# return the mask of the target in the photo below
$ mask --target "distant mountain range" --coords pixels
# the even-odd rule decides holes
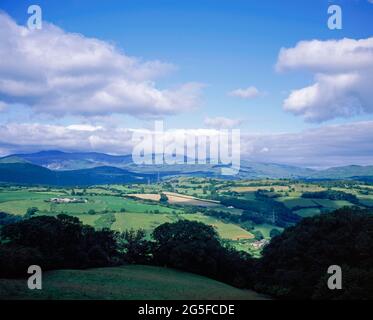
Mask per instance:
[[[0,163],[0,182],[16,183],[21,184],[37,184],[61,186],[87,185],[102,184],[125,183],[140,183],[149,181],[155,179],[154,175],[132,173],[125,170],[113,167],[105,167],[107,166],[93,168],[67,171],[55,171],[34,164],[18,162],[18,163],[14,162],[12,163]]]
[[[132,155],[120,156],[114,156],[101,153],[96,153],[92,152],[88,153],[68,153],[60,151],[52,150],[50,151],[44,151],[28,154],[16,154],[0,159],[0,163],[3,161],[16,161],[27,162],[53,170],[70,170],[87,169],[102,166],[107,166],[122,167],[127,164],[132,162]]]
[[[315,179],[352,179],[369,180],[373,180],[373,166],[367,166],[349,165],[351,166],[335,167],[324,170],[315,172],[309,177]]]
[[[221,176],[221,165],[207,164],[189,165],[185,164],[171,165],[137,165],[132,163],[132,155],[116,156],[99,153],[69,153],[58,151],[42,151],[37,153],[27,154],[16,154],[0,158],[0,182],[34,184],[59,185],[63,186],[74,185],[84,185],[118,183],[152,182],[164,177],[182,175],[236,179],[281,178],[308,179],[350,179],[373,180],[373,166],[351,166],[339,167],[318,171],[311,169],[279,164],[250,162],[242,159],[240,173],[236,176]]]

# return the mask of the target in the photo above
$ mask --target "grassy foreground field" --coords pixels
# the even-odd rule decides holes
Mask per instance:
[[[23,279],[0,279],[0,299],[92,299],[153,300],[181,299],[186,300],[207,300],[222,299],[254,300],[265,299],[265,297],[249,290],[241,290],[211,279],[197,275],[164,268],[148,266],[131,265],[122,267],[81,270],[61,270],[46,272],[43,277],[43,289],[31,291],[27,287],[27,281]]]

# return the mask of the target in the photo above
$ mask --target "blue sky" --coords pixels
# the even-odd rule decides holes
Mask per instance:
[[[200,128],[206,126],[206,119],[224,118],[237,120],[236,125],[246,132],[267,134],[288,133],[298,133],[313,128],[317,130],[332,125],[349,125],[357,122],[373,120],[370,106],[363,106],[364,112],[347,112],[348,116],[330,116],[331,110],[327,116],[312,116],[311,122],[304,118],[306,113],[289,111],[294,105],[285,110],[283,106],[292,91],[311,86],[320,72],[324,72],[324,66],[313,69],[304,68],[301,64],[295,68],[286,68],[281,73],[275,70],[281,48],[295,48],[298,42],[315,40],[368,39],[373,35],[373,5],[367,0],[346,0],[342,1],[312,0],[281,1],[275,0],[260,1],[240,0],[197,0],[179,1],[165,0],[84,1],[70,0],[26,1],[0,0],[0,9],[6,13],[19,25],[25,26],[28,18],[27,7],[31,4],[39,4],[43,11],[43,20],[52,23],[67,33],[78,33],[87,38],[96,38],[112,44],[125,55],[148,61],[157,60],[174,65],[175,70],[154,80],[159,90],[174,88],[187,83],[197,83],[201,86],[196,107],[185,111],[158,115],[165,119],[165,126],[173,128]],[[75,114],[49,115],[18,106],[4,110],[1,122],[5,124],[20,119],[25,122],[34,122],[48,124],[70,125],[79,122],[89,123],[98,119]],[[149,118],[128,112],[118,114],[108,113],[107,117],[114,117],[117,125],[122,121],[124,126],[139,127],[148,126]],[[333,4],[341,5],[343,12],[343,30],[329,30],[327,26],[327,8]],[[230,95],[230,91],[254,87],[259,90],[259,96],[248,99]]]

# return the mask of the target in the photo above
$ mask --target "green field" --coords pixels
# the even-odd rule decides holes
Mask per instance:
[[[265,297],[249,290],[241,290],[211,279],[197,275],[159,267],[130,265],[122,267],[81,270],[61,270],[46,272],[43,276],[43,290],[28,290],[26,279],[0,279],[0,299],[76,299],[85,300],[92,299],[101,300],[105,299],[122,300],[165,300],[169,299],[178,300],[254,300],[265,299]]]
[[[251,233],[234,224],[224,222],[217,219],[199,214],[184,214],[183,208],[173,208],[162,205],[155,202],[149,203],[137,199],[103,194],[97,191],[104,191],[104,187],[88,189],[87,195],[82,197],[88,201],[85,203],[60,203],[58,204],[47,202],[51,197],[66,197],[67,190],[62,189],[61,192],[29,192],[27,188],[6,192],[0,192],[0,211],[4,211],[10,213],[20,215],[24,215],[29,207],[37,207],[39,210],[38,215],[53,215],[64,213],[78,217],[84,223],[99,229],[100,228],[109,227],[114,230],[121,231],[132,229],[145,229],[149,235],[157,226],[167,222],[174,222],[180,219],[187,219],[202,222],[214,226],[221,237],[228,239],[236,240],[239,238],[252,238]],[[227,208],[222,206],[218,209],[234,214],[240,214],[242,210],[231,208]],[[89,210],[94,210],[95,214],[89,214]],[[81,189],[75,189],[75,192],[81,192]],[[97,195],[91,195],[92,190]],[[108,223],[108,220],[113,220],[113,223]],[[111,190],[112,186],[107,186]]]
[[[316,208],[305,208],[303,209],[302,209],[295,211],[295,213],[302,217],[311,217],[315,215],[317,215],[321,213],[320,209]]]
[[[83,203],[59,204],[55,206],[54,212],[66,212],[74,214],[75,213],[82,213],[87,212],[92,209],[97,212],[101,212],[106,210],[110,211],[119,212],[122,208],[129,212],[138,212],[138,213],[157,210],[161,213],[170,213],[174,210],[158,204],[149,204],[138,201],[131,199],[121,197],[113,196],[100,196],[92,196],[84,197],[88,199],[88,203]]]
[[[95,222],[99,219],[101,219],[99,218],[105,215],[103,214],[97,214],[93,215],[85,214],[81,214],[77,215],[73,215],[78,218],[84,224],[92,226],[95,226]]]
[[[177,221],[177,215],[158,214],[136,213],[129,213],[115,213],[116,222],[112,225],[112,229],[123,232],[123,231],[131,229],[144,229],[149,233],[153,230],[158,226],[164,223],[169,222],[173,222]]]
[[[353,204],[347,201],[337,200],[319,199],[313,199],[315,203],[331,210],[333,210],[344,207],[345,206],[353,206]]]
[[[361,200],[360,198],[360,203],[363,205],[370,207],[373,207],[373,199],[371,198],[362,198]]]
[[[45,210],[46,211],[50,210],[50,203],[45,202],[44,200],[47,200],[53,197],[57,197],[62,195],[64,193],[54,192],[30,192],[26,189],[19,189],[21,190],[7,191],[0,192],[0,211],[4,211],[12,214],[21,215],[25,214],[29,207],[37,207],[41,210]]]
[[[54,204],[45,201],[55,197],[66,197],[66,195],[62,193],[40,192],[41,193],[29,192],[22,190],[16,190],[18,191],[4,192],[0,192],[0,211],[4,211],[12,214],[21,215],[25,214],[28,208],[32,207],[36,207],[43,213],[53,214],[66,213],[74,215],[79,214],[86,213],[90,210],[93,210],[98,213],[105,211],[118,212],[124,209],[125,211],[142,213],[143,212],[152,212],[156,211],[162,213],[171,213],[176,210],[156,203],[152,204],[146,203],[132,199],[116,196],[104,195],[86,196],[82,197],[88,201],[85,203],[64,203]],[[73,196],[67,196],[71,198]]]
[[[234,224],[229,223],[225,223],[217,219],[199,214],[182,214],[181,217],[188,220],[201,222],[210,225],[214,226],[220,237],[224,239],[238,240],[239,239],[248,239],[253,238],[253,235],[239,226]]]
[[[181,214],[177,215],[169,214],[160,214],[132,213],[126,212],[124,213],[115,213],[115,221],[111,228],[118,231],[123,231],[131,229],[144,229],[149,233],[155,228],[160,225],[167,222],[175,222],[180,219],[202,222],[208,225],[215,227],[221,238],[235,240],[238,238],[252,238],[251,233],[241,228],[240,226],[229,223],[225,223],[217,219],[199,214]],[[94,219],[97,215],[92,216],[86,215],[78,216],[84,223],[91,225],[95,225],[96,219]]]
[[[63,193],[55,192],[32,192],[27,190],[21,189],[20,190],[8,191],[6,191],[0,192],[0,203],[3,203],[9,201],[13,201],[22,199],[25,200],[42,200],[47,199],[61,195]]]
[[[289,208],[289,209],[293,209],[295,207],[301,207],[305,208],[310,207],[314,207],[318,206],[312,199],[298,198],[284,197],[282,197],[277,200],[283,202],[285,206]]]

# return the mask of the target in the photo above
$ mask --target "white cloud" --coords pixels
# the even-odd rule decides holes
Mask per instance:
[[[35,123],[9,123],[0,126],[0,151],[8,150],[7,153],[28,152],[56,149],[63,151],[74,151],[81,152],[88,151],[101,152],[113,154],[131,154],[134,146],[139,141],[134,141],[131,136],[136,132],[145,133],[150,131],[146,129],[138,129],[118,127],[110,127],[94,126],[83,124],[77,124],[65,126],[61,125],[54,125]],[[217,129],[192,129],[188,130],[180,129],[172,129],[164,128],[164,134],[157,138],[157,142],[161,142],[167,145],[173,141],[181,141],[185,134],[193,135],[197,137],[214,136],[221,134]]]
[[[327,126],[319,128],[292,133],[270,134],[254,134],[241,132],[241,158],[254,161],[280,163],[313,167],[326,167],[352,164],[369,165],[373,164],[373,121],[365,121],[339,125]],[[91,151],[118,154],[131,154],[133,146],[132,134],[139,129],[112,127],[93,127],[89,130],[83,125],[64,126],[60,125],[28,124],[9,123],[5,125],[0,125],[0,154],[57,149],[64,151]],[[187,131],[189,135],[204,136],[218,135],[219,131],[212,129],[195,129]],[[164,129],[168,132],[163,141],[167,143],[184,134],[185,130],[172,130]]]
[[[224,117],[217,117],[213,118],[207,117],[204,120],[204,124],[208,127],[220,129],[228,129],[232,128],[237,127],[242,124],[242,120],[236,119],[232,119]]]
[[[177,88],[169,89],[161,89],[156,86],[155,79],[167,74],[175,69],[173,65],[156,61],[146,61],[126,55],[113,45],[101,40],[86,37],[80,34],[68,33],[51,24],[43,23],[43,30],[30,30],[25,27],[18,25],[9,17],[0,13],[0,71],[1,75],[0,84],[0,99],[6,103],[17,103],[32,107],[36,111],[58,116],[67,114],[102,115],[113,113],[122,113],[145,117],[178,113],[192,109],[198,105],[202,85],[197,83],[186,83]]]
[[[281,48],[276,66],[278,71],[293,69],[307,69],[318,72],[322,71],[331,72],[331,71],[338,72],[354,71],[368,67],[373,67],[373,38],[362,39],[358,40],[345,38],[340,40],[330,40],[324,41],[316,40],[299,42],[294,48],[287,49]]]
[[[230,96],[238,97],[244,99],[251,99],[259,96],[260,94],[259,90],[255,87],[254,86],[250,86],[250,87],[243,89],[240,88],[232,91],[230,92],[229,93]]]
[[[8,104],[7,104],[2,101],[0,101],[0,112],[5,110],[8,106]]]
[[[362,165],[372,165],[373,161],[373,141],[371,138],[373,135],[373,121],[364,121],[338,125],[333,125],[292,133],[254,135],[250,134],[243,135],[241,144],[243,144],[251,146],[250,158],[256,161],[280,163],[302,166],[315,167],[327,167],[349,165],[353,164]]]
[[[101,126],[94,126],[86,124],[78,124],[74,125],[71,125],[67,126],[67,129],[71,130],[82,131],[86,131],[91,132],[99,130],[101,130],[104,128]]]
[[[132,148],[131,140],[132,134],[131,129],[119,128],[106,128],[83,125],[72,125],[68,126],[56,125],[50,125],[34,123],[23,123],[21,124],[13,123],[0,125],[0,129],[2,133],[0,139],[0,147],[4,145],[7,149],[15,151],[20,150],[42,150],[57,149],[67,151],[91,151],[104,152],[118,154],[126,154],[131,152]]]
[[[315,82],[310,86],[292,91],[284,103],[284,109],[304,117],[306,121],[320,122],[339,117],[345,118],[364,113],[373,113],[373,91],[371,85],[373,81],[373,38],[359,40],[349,39],[322,41],[316,40],[299,42],[294,48],[286,49],[281,49],[276,67],[278,71],[306,69],[314,73]]]
[[[259,151],[262,153],[266,153],[270,151],[270,149],[266,147],[264,147]]]

